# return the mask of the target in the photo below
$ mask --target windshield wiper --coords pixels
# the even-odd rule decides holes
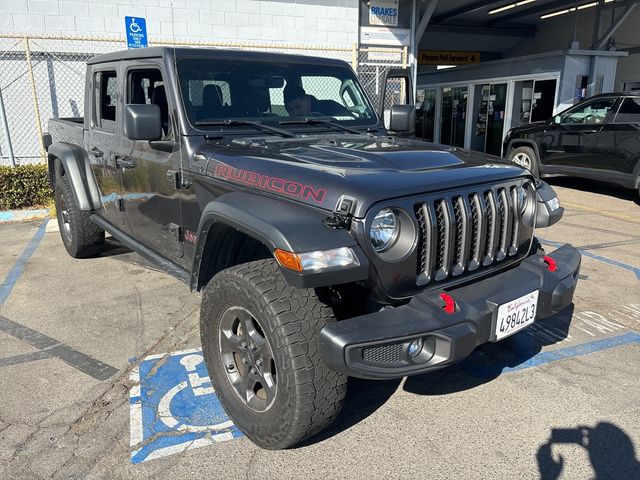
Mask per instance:
[[[344,126],[333,121],[321,118],[303,118],[305,119],[293,120],[289,120],[279,121],[279,125],[287,125],[304,124],[308,125],[319,124],[327,125],[350,133],[354,133],[360,135],[364,133],[360,131],[349,127]]]
[[[194,124],[198,127],[203,126],[251,126],[259,130],[272,133],[278,134],[288,138],[298,137],[298,135],[287,130],[269,126],[259,122],[247,120],[223,120],[219,121],[199,121]]]

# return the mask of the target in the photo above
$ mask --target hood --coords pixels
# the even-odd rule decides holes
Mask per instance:
[[[354,216],[363,217],[371,206],[380,201],[484,183],[495,183],[527,174],[525,170],[490,155],[420,141],[387,137],[371,137],[363,135],[344,135],[289,138],[243,139],[217,145],[209,144],[204,154],[209,158],[206,175],[254,190],[266,192],[331,211],[335,209],[338,200],[344,195],[354,198],[356,205]]]

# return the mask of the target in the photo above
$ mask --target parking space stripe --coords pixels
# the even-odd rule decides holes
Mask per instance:
[[[38,351],[32,352],[25,354],[17,355],[0,359],[0,368],[8,366],[18,365],[24,363],[36,361],[52,357],[52,352],[45,350],[40,350]]]
[[[44,350],[52,357],[56,357],[63,361],[69,365],[98,380],[107,380],[117,373],[118,369],[74,349],[60,342],[37,331],[1,316],[0,317],[0,331],[4,332],[27,343],[40,350]]]
[[[3,283],[0,286],[0,306],[2,306],[9,296],[13,288],[24,271],[26,264],[35,251],[44,236],[48,220],[45,220],[39,227],[34,236],[9,272]]]
[[[582,255],[607,263],[614,266],[628,270],[632,272],[637,276],[638,280],[640,280],[640,268],[622,262],[598,255],[582,249],[578,248]],[[539,241],[544,244],[556,247],[560,247],[564,245],[564,243],[551,241],[538,237]]]
[[[517,365],[512,367],[506,366],[501,369],[500,373],[504,374],[534,367],[570,358],[589,354],[633,343],[640,343],[640,334],[633,332],[629,332],[618,336],[610,337],[559,349],[541,352]],[[492,378],[496,376],[496,365],[490,364],[483,365],[466,365],[472,375],[478,378]]]

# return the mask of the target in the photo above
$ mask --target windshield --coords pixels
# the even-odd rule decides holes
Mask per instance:
[[[181,95],[190,124],[202,129],[220,128],[220,123],[230,120],[251,121],[286,125],[287,128],[300,127],[303,123],[293,122],[317,117],[348,126],[362,126],[375,124],[377,119],[352,70],[346,66],[267,62],[238,60],[200,59],[180,59],[177,65]]]

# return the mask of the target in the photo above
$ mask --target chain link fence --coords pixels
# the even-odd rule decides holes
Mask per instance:
[[[87,60],[96,55],[126,49],[125,38],[110,38],[0,35],[0,165],[12,165],[43,162],[45,158],[42,135],[50,118],[83,116],[86,66]],[[179,42],[176,46],[208,47],[298,54],[340,59],[349,63],[355,70],[374,105],[378,104],[385,72],[390,68],[406,66],[407,49],[341,47],[299,45],[215,42]],[[150,46],[172,45],[171,40],[151,39]]]

